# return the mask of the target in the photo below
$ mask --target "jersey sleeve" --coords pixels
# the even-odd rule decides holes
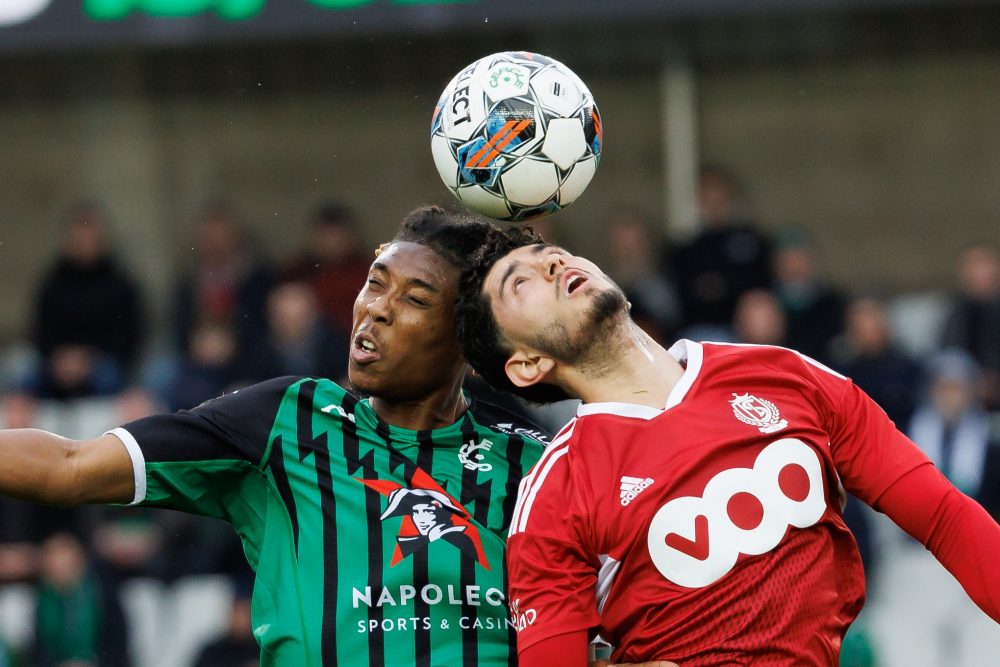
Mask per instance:
[[[509,595],[512,616],[518,632],[518,651],[522,652],[538,642],[565,633],[590,630],[599,624],[596,595],[599,562],[588,547],[585,515],[586,499],[571,479],[567,445],[553,444],[521,485],[508,543]]]
[[[829,435],[832,458],[846,489],[871,506],[897,481],[913,470],[929,462],[928,458],[906,435],[899,431],[883,410],[863,391],[847,378],[803,355],[799,355],[806,379],[816,388],[818,395],[818,412]]]
[[[248,473],[259,470],[263,466],[277,410],[287,390],[299,378],[285,377],[260,383],[206,402],[191,410],[183,410],[171,415],[156,415],[131,422],[109,432],[123,442],[132,460],[135,479],[135,496],[132,504],[170,508],[230,520],[232,507],[230,501],[234,495],[249,491],[244,486]]]

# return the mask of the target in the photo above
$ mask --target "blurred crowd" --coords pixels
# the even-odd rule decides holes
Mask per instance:
[[[1000,519],[1000,250],[992,241],[970,239],[954,259],[954,282],[925,295],[846,291],[824,276],[824,255],[806,229],[764,226],[752,217],[740,180],[722,166],[704,166],[699,183],[700,230],[686,241],[668,243],[653,220],[637,207],[621,206],[607,220],[607,271],[627,293],[635,319],[660,343],[684,338],[793,347],[848,376],[872,396],[956,486]],[[237,211],[219,203],[204,208],[197,229],[195,262],[180,275],[172,301],[170,344],[151,354],[149,316],[126,259],[115,254],[106,213],[98,202],[85,202],[68,212],[61,249],[37,287],[23,345],[3,353],[3,427],[42,427],[73,437],[91,437],[120,423],[158,411],[183,409],[258,380],[289,374],[345,378],[354,297],[365,280],[372,253],[361,243],[360,222],[348,207],[330,202],[314,211],[303,251],[279,263],[266,261],[250,240]],[[256,652],[249,621],[250,572],[235,534],[218,522],[168,511],[121,508],[53,509],[0,498],[0,667],[17,664],[43,667],[255,665]],[[858,540],[869,581],[869,606],[844,646],[844,665],[992,664],[1000,643],[996,628],[988,627],[926,552],[851,497],[844,512]],[[554,430],[574,413],[573,404],[542,409],[492,394],[470,377],[470,391],[504,403]],[[545,238],[575,251],[572,237],[561,237],[555,218],[532,223]],[[948,602],[934,606],[913,601],[915,579],[924,595]]]

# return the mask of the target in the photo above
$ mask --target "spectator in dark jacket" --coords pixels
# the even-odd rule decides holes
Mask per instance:
[[[677,249],[670,264],[681,300],[684,319],[688,327],[725,326],[730,325],[736,302],[743,293],[753,288],[769,288],[772,282],[771,263],[771,242],[750,221],[746,215],[744,193],[737,179],[726,169],[716,166],[706,166],[701,169],[698,193],[699,212],[701,229],[694,239]]]
[[[35,301],[32,338],[41,360],[39,367],[26,377],[24,389],[41,398],[71,398],[79,396],[112,394],[122,389],[143,341],[143,320],[137,289],[112,256],[108,239],[108,222],[105,212],[97,204],[87,203],[75,208],[70,214],[62,251],[58,259],[45,275]]]

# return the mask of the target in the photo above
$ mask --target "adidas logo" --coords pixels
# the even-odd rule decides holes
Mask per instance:
[[[654,483],[653,478],[642,478],[627,476],[622,476],[620,482],[620,501],[622,506],[626,506],[633,500],[643,491]]]

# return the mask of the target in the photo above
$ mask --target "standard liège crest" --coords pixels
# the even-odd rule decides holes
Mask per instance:
[[[763,433],[770,434],[782,430],[788,426],[787,420],[781,418],[778,408],[771,402],[747,393],[741,395],[733,393],[733,399],[729,402],[737,419],[746,424],[756,427]]]

